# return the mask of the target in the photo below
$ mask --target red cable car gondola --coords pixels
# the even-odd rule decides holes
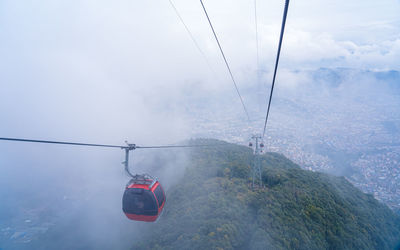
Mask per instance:
[[[156,221],[163,209],[166,201],[164,191],[160,184],[157,180],[152,177],[148,175],[136,175],[127,183],[122,202],[123,204],[123,211],[128,218],[132,220],[151,222]]]

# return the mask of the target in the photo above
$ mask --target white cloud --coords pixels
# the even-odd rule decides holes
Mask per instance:
[[[400,70],[400,62],[398,59],[400,56],[400,51],[399,47],[400,41],[400,37],[394,40],[388,40],[373,44],[358,44],[349,40],[335,40],[330,34],[326,33],[314,34],[309,32],[298,30],[288,29],[285,39],[281,62],[283,67],[287,67],[293,70],[300,69],[310,69],[324,67],[330,68],[341,67],[357,68],[362,69],[385,70],[391,69]],[[268,44],[274,42],[269,39]]]
[[[164,141],[184,135],[184,123],[173,108],[188,85],[193,93],[202,92],[234,91],[222,59],[198,1],[177,0],[174,2],[217,73],[217,78],[210,71],[167,1],[144,2],[118,1],[111,4],[106,1],[86,1],[27,3],[11,1],[2,1],[0,20],[0,74],[0,82],[2,90],[1,106],[6,119],[2,126],[18,134],[30,135],[23,125],[15,126],[15,124],[29,124],[32,128],[36,126],[44,138],[48,132],[48,123],[53,128],[60,128],[70,120],[82,121],[61,128],[71,134],[109,134],[110,138],[119,133],[119,139],[127,134],[144,139],[149,135],[134,131],[150,129],[156,133],[155,138],[173,135]],[[391,0],[350,2],[344,1],[314,1],[304,2],[292,1],[289,15],[278,77],[294,78],[283,73],[298,69],[326,67],[347,67],[369,69],[399,69],[399,37],[394,36],[399,29],[398,11],[400,4]],[[204,1],[241,90],[255,82],[256,64],[253,1]],[[263,70],[269,79],[274,65],[283,7],[282,1],[266,2],[259,1],[260,55]],[[6,112],[12,106],[13,112]]]

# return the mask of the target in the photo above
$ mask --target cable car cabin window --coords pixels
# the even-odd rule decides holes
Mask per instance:
[[[159,206],[161,207],[164,201],[164,197],[165,199],[163,191],[160,185],[155,189],[155,191],[154,192],[158,201]]]
[[[153,216],[158,214],[158,209],[157,204],[155,198],[153,194],[150,190],[146,190],[138,188],[127,188],[123,196],[123,209],[124,213],[140,215],[144,215]]]

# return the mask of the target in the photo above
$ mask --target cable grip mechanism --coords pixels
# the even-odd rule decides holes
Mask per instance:
[[[126,173],[131,177],[134,177],[134,175],[130,172],[129,167],[129,152],[136,149],[136,144],[130,144],[126,141],[124,142],[128,145],[124,147],[122,147],[120,148],[125,150],[125,161],[121,163],[124,165]]]

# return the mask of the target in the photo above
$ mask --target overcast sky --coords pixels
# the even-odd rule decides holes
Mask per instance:
[[[126,139],[141,144],[170,143],[186,138],[190,133],[190,129],[179,113],[175,111],[180,97],[189,92],[206,91],[210,92],[227,91],[232,94],[234,90],[199,2],[195,0],[173,0],[176,6],[209,61],[214,74],[196,48],[167,0],[144,1],[48,1],[0,1],[0,112],[2,116],[0,127],[1,136],[116,143],[120,143]],[[296,70],[343,67],[374,70],[400,70],[400,2],[396,0],[372,0],[356,1],[336,0],[324,1],[291,1],[282,53],[279,79],[289,79],[284,73]],[[254,1],[234,0],[204,1],[204,2],[241,90],[256,82],[256,49],[254,15]],[[266,82],[270,82],[270,73],[274,63],[281,22],[284,1],[257,1],[261,68]]]
[[[167,142],[175,137],[184,138],[186,134],[178,113],[174,114],[172,105],[183,89],[188,83],[210,91],[225,90],[232,91],[232,86],[201,8],[200,2],[196,0],[173,0],[217,74],[217,79],[212,73],[192,42],[167,0],[145,1],[10,1],[0,1],[0,111],[3,117],[0,127],[2,136],[13,136],[119,142],[126,138],[147,142],[149,137],[156,138],[154,142]],[[334,0],[324,1],[308,0],[304,1],[291,1],[281,61],[282,70],[316,69],[320,67],[346,67],[377,70],[400,70],[400,2],[396,0],[370,0],[358,1]],[[256,66],[254,11],[254,1],[237,0],[233,1],[220,0],[216,1],[204,1],[240,87],[253,82],[248,79],[254,79]],[[261,69],[269,72],[273,66],[278,39],[284,1],[258,1],[258,18],[259,24]],[[160,113],[155,107],[171,105],[170,113]]]

